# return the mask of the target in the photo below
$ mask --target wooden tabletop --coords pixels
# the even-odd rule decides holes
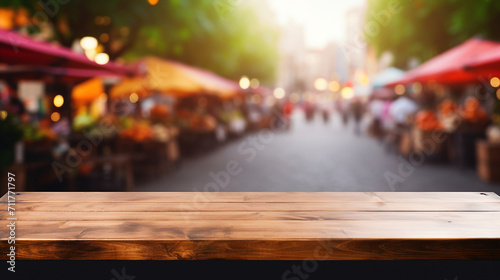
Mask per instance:
[[[493,193],[399,193],[180,193],[174,192],[152,193],[89,192],[85,193],[22,192],[16,195],[15,216],[8,216],[6,195],[1,198],[0,218],[7,224],[7,218],[16,217],[16,257],[20,260],[205,260],[221,259],[242,260],[355,260],[466,259],[500,260],[500,197]],[[4,225],[0,227],[1,252],[7,253],[9,229]],[[0,259],[6,260],[6,254],[2,253]]]

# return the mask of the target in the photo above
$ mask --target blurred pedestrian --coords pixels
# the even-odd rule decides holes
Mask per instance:
[[[348,101],[342,100],[337,100],[336,105],[336,110],[341,114],[342,122],[345,125],[343,126],[347,126],[348,123],[349,113],[347,102]]]
[[[290,129],[291,123],[291,117],[293,112],[294,106],[294,105],[290,100],[286,100],[283,106],[283,115],[285,123],[284,125],[286,129]]]
[[[316,110],[315,106],[316,107],[313,103],[314,102],[306,102],[305,106],[306,120],[310,122],[311,121],[314,119],[314,115]]]
[[[363,109],[362,104],[359,98],[354,98],[350,105],[351,113],[353,117],[355,124],[355,132],[356,134],[360,134],[360,124],[362,117],[363,113]]]

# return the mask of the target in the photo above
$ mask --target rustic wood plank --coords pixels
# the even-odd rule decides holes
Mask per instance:
[[[500,196],[492,192],[417,192],[419,193],[411,192],[380,192],[374,194],[386,202],[500,202]]]
[[[487,202],[483,203],[461,202],[411,202],[407,203],[401,202],[376,202],[354,203],[347,202],[327,203],[198,203],[141,203],[137,202],[131,203],[88,203],[86,202],[74,203],[52,202],[54,203],[31,202],[29,203],[16,203],[16,211],[34,211],[98,212],[178,212],[211,211],[322,211],[412,211],[416,212],[457,211],[500,211],[500,202]]]
[[[130,260],[153,259],[164,260],[187,259],[283,260],[304,259],[352,260],[455,259],[500,259],[500,197],[493,193],[471,193],[20,193],[16,198],[16,232],[17,258],[22,259],[113,259]],[[8,227],[0,227],[0,240],[7,240]],[[9,217],[5,207],[0,212],[3,221]],[[0,242],[0,248],[7,250],[7,242]],[[5,253],[0,259],[6,260]]]
[[[361,192],[317,192],[313,193],[307,192],[290,192],[286,193],[278,192],[240,192],[236,193],[226,192],[221,193],[201,192],[136,192],[132,193],[114,192],[28,192],[22,193],[15,197],[17,202],[75,202],[100,203],[104,202],[123,203],[133,202],[150,203],[215,203],[272,202],[339,202],[446,202],[500,202],[500,197],[494,193],[490,192],[389,192],[383,193]],[[0,202],[7,202],[3,196]]]
[[[355,220],[301,221],[260,221],[252,220],[248,221],[220,220],[202,221],[198,220],[186,221],[145,221],[138,220],[132,221],[17,221],[16,239],[101,239],[152,240],[217,240],[221,239],[236,240],[276,240],[350,238],[387,238],[394,239],[405,238],[409,239],[432,238],[500,238],[500,221],[476,220],[441,221],[433,220]],[[8,227],[0,229],[0,235],[5,237],[8,233]]]
[[[94,203],[132,203],[136,202],[145,203],[240,203],[259,202],[263,203],[272,202],[280,202],[284,203],[295,202],[341,202],[345,201],[356,202],[384,202],[374,193],[364,192],[324,193],[290,192],[291,193],[273,192],[260,193],[250,192],[239,192],[235,193],[227,192],[223,193],[201,192],[136,192],[132,193],[114,192],[87,192],[83,193],[69,192],[28,192],[26,193],[20,193],[16,198],[18,202],[72,202],[77,203],[81,202]]]
[[[64,241],[42,240],[23,240],[17,241],[17,250],[16,255],[18,260],[500,260],[500,243],[498,239],[452,239],[448,240],[438,239],[413,240],[377,239],[333,239],[320,241],[257,241],[253,240],[243,241],[228,240],[206,241],[159,241],[99,240],[68,240]],[[7,251],[7,242],[0,242],[0,250]]]
[[[186,212],[182,213],[176,212],[149,212],[145,214],[141,212],[78,212],[78,214],[71,212],[59,212],[17,211],[16,216],[19,220],[26,221],[107,221],[140,220],[147,221],[151,220],[155,221],[198,220],[297,220],[309,220],[313,221],[318,220],[437,220],[442,221],[465,220],[500,220],[500,212],[371,212],[349,211],[319,211],[289,212],[285,211],[279,212],[257,212],[253,211],[243,212],[236,212],[232,211],[222,212]],[[7,219],[9,216],[7,211],[0,211],[0,219]]]

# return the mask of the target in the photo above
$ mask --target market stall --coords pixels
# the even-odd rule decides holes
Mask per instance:
[[[18,171],[25,186],[34,185],[59,189],[68,189],[77,170],[72,166],[68,166],[68,155],[71,151],[70,139],[73,132],[71,128],[74,114],[71,90],[76,84],[94,77],[118,77],[132,73],[133,69],[112,63],[101,65],[89,60],[86,56],[75,53],[68,49],[51,44],[37,41],[11,31],[0,30],[0,80],[4,81],[0,87],[0,103],[9,121],[3,121],[1,126],[7,126],[7,133],[18,136],[9,140],[8,145],[1,145],[6,152],[2,154],[2,167]],[[81,159],[82,155],[78,154],[77,159]],[[14,123],[9,130],[9,123]]]
[[[393,146],[397,144],[393,141],[397,139],[396,134],[388,135],[394,132],[392,120],[390,119],[389,112],[389,108],[393,100],[395,100],[398,96],[394,90],[394,89],[386,87],[389,84],[400,79],[404,76],[405,72],[399,69],[393,67],[389,67],[376,75],[371,79],[372,92],[369,96],[369,105],[368,105],[370,120],[368,127],[368,133],[373,137],[379,139],[389,138],[388,145]]]
[[[148,116],[153,112],[144,109],[146,102],[149,109],[153,107],[168,112],[164,117],[164,121],[168,120],[166,129],[170,131],[169,135],[177,135],[183,152],[188,153],[198,150],[206,150],[225,140],[230,130],[232,117],[239,115],[235,113],[228,118],[229,105],[242,96],[241,88],[235,82],[225,79],[207,71],[176,62],[153,57],[147,57],[135,63],[137,68],[142,70],[141,75],[131,78],[124,79],[121,83],[111,89],[110,96],[112,100],[123,99],[129,99],[143,108],[141,116],[151,121]],[[168,105],[157,104],[158,100],[164,98],[170,98]],[[172,134],[170,130],[177,130]],[[177,149],[170,148],[171,152]]]
[[[496,96],[492,105],[492,123],[486,131],[486,139],[477,141],[476,144],[476,156],[478,176],[482,179],[489,182],[496,182],[500,181],[500,94],[500,89],[497,88],[500,86],[500,45],[473,58],[464,68],[467,71],[477,75],[484,83],[490,83],[492,89],[485,94]]]
[[[437,56],[405,74],[401,79],[391,82],[388,86],[400,94],[413,96],[419,107],[418,113],[415,113],[411,135],[411,150],[413,154],[417,153],[424,156],[427,160],[436,159],[450,161],[461,167],[471,167],[476,165],[475,142],[479,139],[483,139],[491,118],[488,109],[488,105],[492,101],[484,98],[483,92],[490,90],[489,85],[485,85],[484,78],[477,72],[471,71],[473,62],[484,53],[498,48],[500,44],[496,42],[473,38],[458,46]]]

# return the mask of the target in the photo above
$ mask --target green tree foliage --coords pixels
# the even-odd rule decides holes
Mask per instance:
[[[269,11],[264,1],[253,1],[252,6],[240,0],[160,0],[154,5],[150,5],[147,0],[136,0],[130,1],[114,0],[0,0],[0,6],[15,7],[25,7],[30,11],[32,26],[30,31],[35,32],[40,30],[36,23],[43,20],[39,13],[45,13],[54,30],[55,40],[66,46],[70,46],[76,40],[85,36],[92,36],[99,39],[100,43],[113,60],[120,57],[130,60],[147,55],[154,55],[183,62],[211,70],[223,76],[233,79],[238,79],[243,75],[257,78],[265,82],[270,82],[274,80],[278,55],[277,48],[278,32],[274,24],[270,24],[260,15]]]
[[[395,59],[394,65],[406,69],[409,59],[414,57],[423,62],[453,47],[474,36],[481,36],[487,39],[500,40],[500,30],[498,26],[500,15],[500,1],[495,0],[374,0],[369,0],[366,16],[366,22],[375,22],[381,25],[380,30],[371,36],[365,35],[366,40],[376,49],[379,54],[385,51],[393,52]],[[398,13],[392,13],[387,23],[381,15],[392,5],[398,5]]]

